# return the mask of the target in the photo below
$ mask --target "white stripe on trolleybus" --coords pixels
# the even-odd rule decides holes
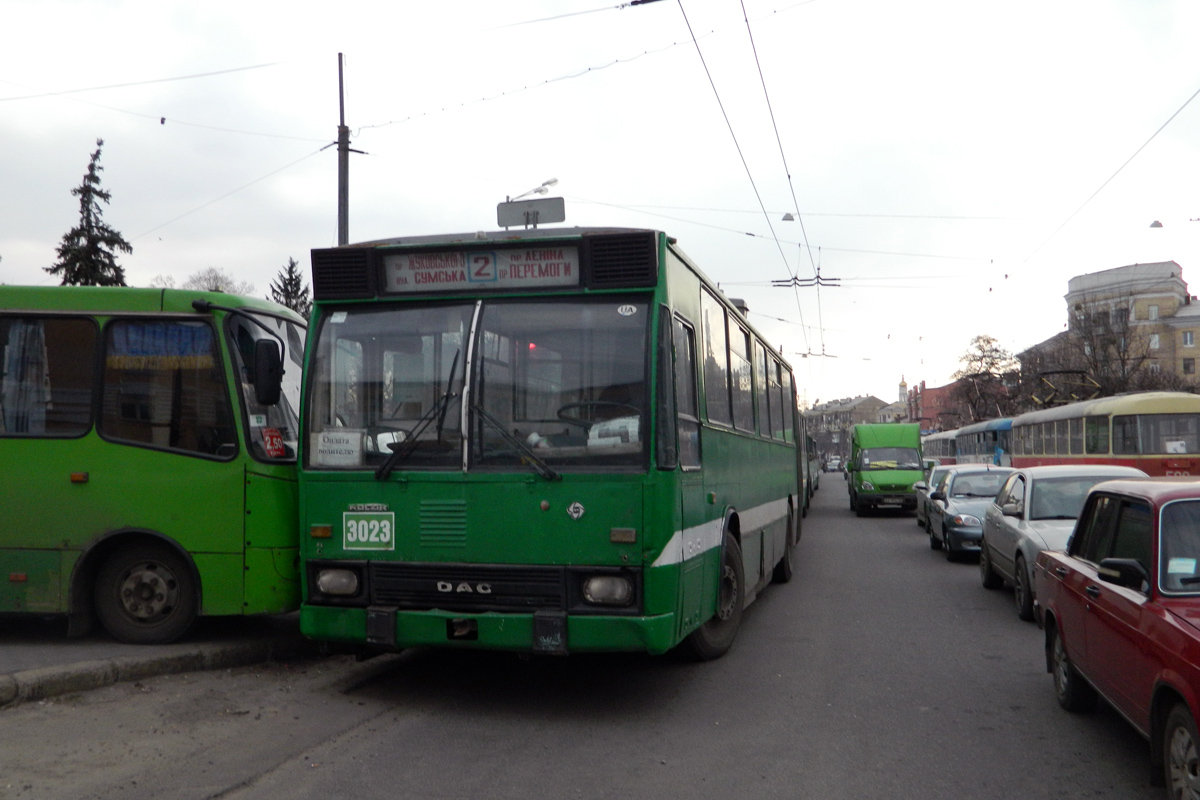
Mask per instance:
[[[658,567],[681,563],[706,551],[720,546],[723,530],[724,518],[718,518],[674,533],[671,539],[651,566]],[[786,517],[788,506],[786,497],[738,512],[740,517],[743,530],[748,531],[760,530]]]

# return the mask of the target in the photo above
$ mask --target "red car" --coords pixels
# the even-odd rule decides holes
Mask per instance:
[[[1038,554],[1034,575],[1037,604],[1034,614],[1045,633],[1047,668],[1053,675],[1057,701],[1069,711],[1090,710],[1101,695],[1149,740],[1156,774],[1164,774],[1170,798],[1200,798],[1200,742],[1195,721],[1200,710],[1200,481],[1134,480],[1101,482],[1090,491],[1066,552],[1044,551]]]

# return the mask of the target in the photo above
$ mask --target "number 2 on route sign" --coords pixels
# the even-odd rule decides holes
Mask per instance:
[[[394,550],[394,512],[344,512],[343,517],[343,547],[347,550],[375,550],[390,551]]]
[[[497,260],[494,252],[474,252],[467,255],[468,265],[468,281],[473,282],[495,282],[497,278]]]

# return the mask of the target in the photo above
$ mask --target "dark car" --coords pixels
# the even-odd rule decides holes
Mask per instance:
[[[929,494],[930,503],[927,508],[930,547],[935,550],[944,550],[947,560],[954,561],[965,555],[978,553],[983,533],[982,520],[988,507],[1013,469],[984,464],[959,464],[948,468]]]
[[[1151,761],[1164,773],[1169,798],[1197,797],[1200,743],[1195,722],[1200,701],[1200,481],[1155,480],[1101,482],[1091,490],[1065,553],[1047,550],[1039,552],[1034,572],[1036,618],[1045,631],[1046,664],[1060,705],[1070,711],[1091,710],[1100,694],[1150,742]]]

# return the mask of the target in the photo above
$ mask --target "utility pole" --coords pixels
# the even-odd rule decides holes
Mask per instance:
[[[338,225],[337,244],[340,246],[348,244],[348,180],[349,130],[345,123],[343,79],[343,54],[339,52],[338,57],[339,83],[339,120],[337,146],[338,156]]]

